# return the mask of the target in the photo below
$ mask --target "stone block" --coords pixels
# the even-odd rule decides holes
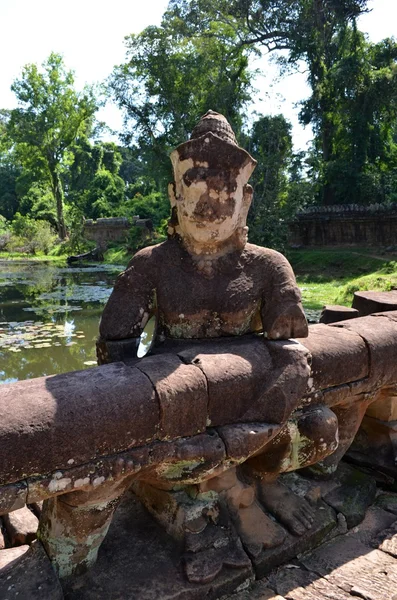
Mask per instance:
[[[114,363],[86,370],[17,382],[4,385],[0,397],[0,413],[2,417],[0,425],[1,462],[0,483],[6,483],[37,474],[50,473],[59,469],[67,469],[70,464],[78,465],[140,445],[157,438],[160,421],[160,408],[152,385],[147,377],[140,371],[120,363]]]
[[[149,356],[144,358],[137,363],[137,368],[149,378],[156,391],[160,404],[161,420],[159,434],[160,439],[172,439],[182,436],[192,436],[205,431],[207,420],[207,410],[208,400],[206,379],[201,370],[192,365],[186,365],[175,354],[163,354],[165,355]]]
[[[364,518],[368,507],[373,503],[376,493],[376,483],[375,479],[354,468],[341,464],[333,478],[339,483],[323,496],[324,501],[345,517],[348,529],[359,524]]]
[[[368,376],[369,380],[372,384],[373,389],[378,389],[382,387],[391,385],[396,383],[396,378],[395,367],[397,360],[397,322],[395,318],[396,312],[392,312],[362,317],[328,326],[333,329],[342,329],[360,336],[368,349],[370,369],[368,371]],[[351,362],[354,363],[358,358],[351,356]],[[337,363],[332,363],[334,369],[337,368]]]
[[[207,379],[209,400],[208,411],[210,425],[216,426],[234,423],[259,421],[271,424],[282,424],[297,406],[306,389],[309,372],[308,365],[309,354],[303,346],[293,341],[266,342],[259,338],[252,338],[248,341],[238,338],[233,344],[232,352],[230,344],[225,342],[210,346],[206,344],[198,345],[179,351],[178,355],[187,363],[193,364],[200,368]]]
[[[7,485],[0,486],[0,515],[8,513],[25,506],[27,498],[27,485],[24,481]]]
[[[352,307],[358,311],[360,317],[384,311],[393,311],[397,310],[397,291],[384,292],[374,291],[359,291],[354,293],[354,295]]]
[[[91,570],[65,583],[64,588],[65,596],[70,600],[97,600],[102,597],[108,600],[181,600],[212,600],[232,594],[240,585],[250,583],[253,579],[252,567],[236,568],[224,567],[215,580],[207,584],[199,584],[189,583],[184,572],[184,566],[181,560],[181,548],[148,514],[132,494],[127,493],[115,514],[109,533],[99,551],[98,560]]]
[[[358,317],[359,313],[357,309],[344,306],[336,305],[326,305],[323,309],[320,316],[319,322],[325,324],[337,322],[349,319]]]
[[[31,546],[22,546],[0,551],[0,598],[6,600],[63,600],[64,596],[61,586],[53,568],[43,548],[40,543],[36,542]]]
[[[38,519],[28,507],[24,505],[24,507],[3,516],[3,520],[6,531],[11,544],[13,546],[28,544],[33,541],[36,537],[39,521]]]
[[[327,325],[320,324],[309,326],[309,337],[299,341],[310,351],[312,358],[312,371],[310,387],[313,391],[341,385],[364,378],[369,375],[369,359],[367,347],[358,330],[353,332]],[[358,321],[354,319],[348,323]]]

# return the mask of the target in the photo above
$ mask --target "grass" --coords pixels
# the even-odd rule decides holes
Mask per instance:
[[[65,264],[67,256],[65,255],[56,256],[51,254],[49,255],[42,253],[32,254],[17,252],[0,252],[0,261],[16,261],[39,262],[49,262],[57,264]]]
[[[127,266],[128,263],[132,256],[131,252],[119,247],[114,247],[108,249],[104,254],[104,262],[108,264],[114,264]]]
[[[369,290],[389,291],[397,288],[397,254],[385,254],[381,249],[367,248],[355,248],[325,248],[289,250],[287,256],[296,274],[298,284],[301,289],[305,308],[308,312],[321,310],[325,304],[339,304],[351,307],[354,291]],[[20,260],[36,262],[49,262],[57,264],[65,264],[66,255],[59,256],[39,254],[35,255],[5,252],[0,252],[0,260]],[[119,246],[115,245],[106,251],[104,257],[107,264],[127,265],[132,253]]]
[[[351,248],[347,249],[329,248],[322,248],[318,249],[292,250],[287,255],[294,269],[298,284],[302,291],[303,301],[305,308],[311,310],[319,310],[326,304],[339,304],[351,307],[354,292],[361,290],[370,290],[389,291],[397,288],[397,255],[382,255],[380,250],[364,248]]]

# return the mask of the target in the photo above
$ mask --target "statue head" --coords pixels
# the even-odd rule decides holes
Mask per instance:
[[[257,162],[243,149],[238,146],[233,131],[224,116],[212,111],[208,111],[193,130],[190,140],[178,146],[171,154],[175,182],[168,187],[173,213],[171,225],[171,233],[177,233],[184,240],[186,247],[195,254],[218,254],[224,248],[242,248],[247,240],[246,218],[252,199],[252,189],[248,182]]]

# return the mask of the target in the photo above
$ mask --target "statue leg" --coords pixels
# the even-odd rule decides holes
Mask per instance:
[[[313,477],[322,478],[329,478],[336,470],[341,460],[352,443],[362,421],[369,404],[373,401],[373,397],[365,401],[356,402],[351,405],[342,405],[333,407],[332,410],[336,415],[338,422],[339,443],[337,449],[330,455],[312,465],[308,471]]]
[[[278,474],[303,468],[315,463],[334,452],[338,446],[338,421],[336,415],[328,407],[320,406],[301,413],[295,419],[291,419],[276,438],[267,446],[264,453],[252,458],[245,463],[244,470],[249,477],[256,480],[258,497],[262,505],[282,524],[294,535],[301,535],[312,526],[314,515],[313,509],[305,499],[295,495],[285,486],[277,480]]]
[[[120,482],[110,482],[90,491],[76,491],[57,496],[44,501],[39,528],[38,535],[60,578],[83,572],[95,563],[99,548],[107,533],[115,509],[122,495],[131,483],[131,477],[127,477]]]
[[[285,531],[267,515],[263,511],[256,499],[254,488],[240,481],[237,476],[236,468],[232,468],[217,477],[208,480],[200,485],[200,489],[204,491],[212,490],[218,492],[220,497],[220,501],[226,505],[239,535],[245,547],[249,550],[251,555],[257,555],[265,548],[275,547],[281,544],[285,538]]]

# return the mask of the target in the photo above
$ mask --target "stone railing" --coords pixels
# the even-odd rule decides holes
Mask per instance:
[[[160,466],[169,465],[170,481],[198,481],[202,472],[240,464],[264,445],[264,441],[273,437],[294,420],[296,414],[322,407],[336,415],[340,424],[354,416],[351,427],[344,428],[335,455],[340,459],[352,442],[370,402],[372,418],[392,420],[395,410],[385,416],[380,407],[394,398],[397,381],[397,310],[355,319],[334,325],[312,325],[308,338],[300,342],[267,342],[257,337],[205,343],[183,343],[163,348],[160,353],[137,361],[109,364],[83,371],[23,381],[3,386],[0,390],[0,516],[44,500],[38,536],[61,578],[72,575],[95,562],[99,546],[105,536],[117,501],[134,480],[150,480]],[[248,427],[251,434],[250,450],[242,452],[239,435]],[[290,398],[293,394],[301,396],[300,406],[291,414]],[[308,350],[311,356],[311,374],[308,385],[306,378]],[[299,468],[299,461],[284,466],[285,472]],[[285,374],[293,363],[293,379]],[[393,452],[392,439],[387,441],[389,453]]]
[[[292,246],[351,245],[360,245],[395,246],[397,227],[397,205],[374,204],[369,206],[350,204],[348,205],[318,206],[309,207],[297,214],[295,220],[289,224],[289,242]]]

